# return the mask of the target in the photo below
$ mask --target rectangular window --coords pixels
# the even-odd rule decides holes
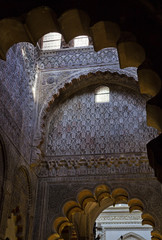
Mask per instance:
[[[43,40],[43,45],[42,50],[47,50],[60,49],[61,45],[61,34],[57,33],[51,33],[44,35]]]
[[[74,47],[78,47],[87,46],[89,45],[89,38],[86,36],[82,35],[82,36],[75,37],[74,40]]]

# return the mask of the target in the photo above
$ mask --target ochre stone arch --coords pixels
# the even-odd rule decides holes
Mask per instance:
[[[49,236],[48,240],[62,239],[62,232],[65,227],[73,226],[78,234],[79,239],[89,239],[93,238],[93,227],[95,220],[102,211],[106,208],[112,205],[123,203],[128,204],[130,211],[131,212],[135,210],[140,210],[142,214],[142,224],[147,224],[152,226],[154,230],[152,232],[152,240],[162,240],[162,234],[155,230],[156,222],[154,218],[150,213],[146,213],[144,203],[140,199],[136,198],[129,199],[129,195],[127,191],[123,188],[117,188],[111,191],[107,185],[103,184],[96,187],[94,193],[88,189],[85,189],[79,192],[77,196],[77,200],[75,202],[74,200],[68,201],[64,204],[63,209],[64,216],[61,216],[55,219],[53,226],[55,233],[53,235]]]

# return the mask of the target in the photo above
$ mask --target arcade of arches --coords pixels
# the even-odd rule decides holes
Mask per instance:
[[[161,88],[161,71],[159,63],[153,61],[153,55],[145,41],[139,38],[137,30],[133,24],[132,32],[124,31],[114,15],[114,19],[103,19],[91,17],[91,12],[87,4],[87,12],[76,9],[67,10],[56,19],[54,8],[40,6],[17,18],[5,18],[0,21],[0,163],[0,239],[27,240],[37,239],[42,240],[89,240],[94,239],[94,225],[97,218],[104,209],[119,204],[127,204],[131,213],[137,210],[141,212],[141,224],[152,227],[150,239],[155,240],[162,240],[162,152],[161,131],[162,127]],[[62,36],[61,48],[51,50],[40,48],[43,36],[51,32],[59,32]],[[90,45],[77,47],[71,45],[75,38],[82,35],[88,36]],[[157,41],[161,12],[154,20],[152,12],[152,21],[156,26],[157,34],[155,38]],[[140,239],[137,233],[124,234],[124,239]],[[125,18],[129,17],[125,8]],[[148,1],[139,1],[139,5]],[[105,240],[110,238],[105,234]]]

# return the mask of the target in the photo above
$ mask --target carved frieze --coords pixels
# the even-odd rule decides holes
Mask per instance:
[[[135,174],[150,174],[150,176],[153,176],[153,170],[149,165],[146,153],[134,153],[130,154],[110,154],[99,156],[94,155],[88,156],[77,156],[49,157],[45,157],[45,161],[41,162],[36,171],[37,171],[38,176],[43,177],[64,177],[85,176],[93,176],[100,175],[102,176],[109,175],[110,178],[117,174],[122,175],[129,174],[133,176]]]
[[[118,64],[119,61],[118,56],[117,49],[115,48],[110,48],[104,49],[98,52],[95,52],[93,46],[88,46],[90,47],[65,49],[53,52],[42,52],[38,64],[39,62],[39,68],[42,70],[46,69],[71,68],[78,66],[80,67],[89,65],[92,66],[103,64]]]

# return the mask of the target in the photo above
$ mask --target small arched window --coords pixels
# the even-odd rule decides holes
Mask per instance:
[[[61,47],[61,41],[62,35],[59,33],[51,32],[53,33],[49,33],[43,36],[43,39],[42,50],[47,50],[60,49]]]
[[[106,103],[110,101],[110,91],[109,87],[105,86],[102,86],[98,87],[95,91],[95,103]]]
[[[80,35],[82,36],[78,36],[74,38],[74,47],[78,47],[89,46],[89,40],[88,36],[84,35]]]

